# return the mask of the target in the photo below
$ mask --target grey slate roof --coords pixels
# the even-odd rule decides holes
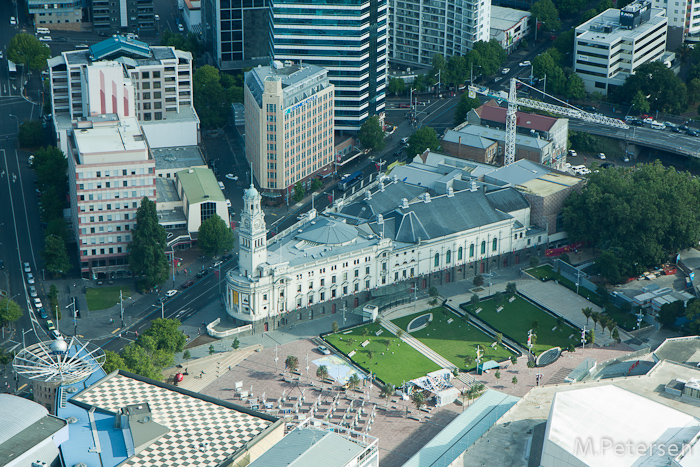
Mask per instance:
[[[529,204],[521,193],[516,190],[504,188],[488,192],[486,196],[491,205],[503,212],[508,213],[528,208]]]
[[[257,459],[248,467],[269,467],[306,466],[344,467],[362,452],[366,448],[353,442],[338,434],[314,429],[295,429]]]
[[[412,201],[426,191],[426,188],[402,183],[395,183],[387,180],[385,183],[384,191],[377,190],[372,193],[372,198],[368,200],[363,199],[344,207],[341,211],[342,214],[361,218],[367,220],[371,220],[378,214],[384,214],[398,207],[402,197]]]
[[[310,242],[329,245],[345,244],[353,240],[358,234],[357,229],[344,223],[331,221],[326,218],[317,218],[311,226],[295,236],[298,239],[305,240]]]
[[[443,141],[461,144],[465,146],[486,149],[496,142],[492,139],[477,135],[460,133],[460,132],[452,130],[448,130],[444,136]]]

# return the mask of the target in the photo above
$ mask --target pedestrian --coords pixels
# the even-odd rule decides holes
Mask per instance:
[[[201,332],[201,328],[198,328],[197,333],[199,336]]]

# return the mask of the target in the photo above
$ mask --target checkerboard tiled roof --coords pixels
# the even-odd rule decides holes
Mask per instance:
[[[158,465],[179,466],[216,466],[257,436],[274,423],[271,417],[262,418],[243,410],[239,411],[232,407],[210,401],[209,397],[169,388],[165,385],[153,384],[120,373],[114,373],[75,396],[70,400],[116,414],[127,405],[148,403],[152,413],[153,421],[170,429],[168,433],[159,438],[139,453],[130,457],[122,466],[151,466]],[[200,445],[209,442],[206,450],[202,451]]]

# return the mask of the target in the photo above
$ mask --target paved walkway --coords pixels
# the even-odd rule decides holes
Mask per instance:
[[[400,339],[441,367],[451,370],[457,369],[457,367],[424,344],[417,339],[411,336],[408,332],[404,332]],[[387,319],[383,319],[381,322],[382,327],[396,335],[400,328]]]

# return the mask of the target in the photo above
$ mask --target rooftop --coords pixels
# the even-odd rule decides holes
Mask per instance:
[[[92,128],[82,129],[75,129],[74,136],[77,148],[81,156],[95,154],[112,153],[124,151],[132,152],[136,151],[143,152],[147,151],[147,146],[142,134],[141,130],[135,117],[120,117],[118,125],[104,126],[97,126]]]
[[[206,164],[201,149],[197,146],[182,146],[180,147],[171,147],[151,149],[156,166],[156,172],[163,171],[170,171],[174,169],[184,169],[192,167],[199,167],[206,168]]]
[[[212,170],[208,168],[201,168],[195,167],[187,170],[183,170],[176,173],[187,199],[190,204],[198,203],[206,201],[224,201],[225,198],[219,186],[216,178]]]
[[[509,8],[500,7],[492,5],[491,8],[491,14],[490,25],[491,29],[506,30],[511,28],[521,21],[524,18],[528,18],[532,15],[527,11]]]
[[[465,135],[474,135],[500,142],[505,141],[505,130],[494,128],[489,128],[479,125],[467,125],[455,132],[464,136]],[[544,139],[528,136],[516,133],[516,147],[523,149],[530,149],[539,151],[543,149],[551,143]],[[449,134],[456,131],[454,130],[448,130],[444,138],[447,138]],[[449,138],[454,138],[454,136],[450,134]]]
[[[285,66],[280,62],[274,61],[272,66],[259,66],[245,73],[245,84],[256,99],[258,106],[262,106],[262,96],[265,90],[265,81],[280,81],[284,96],[284,104],[285,109],[305,100],[314,94],[330,86],[326,69],[315,65],[291,65]]]
[[[656,28],[661,24],[667,22],[666,13],[666,9],[655,8],[651,8],[651,17],[649,21],[644,23],[633,29],[628,29],[621,26],[619,21],[620,15],[620,10],[611,8],[605,11],[588,21],[576,27],[576,41],[596,42],[608,44],[623,40],[640,40],[644,38],[648,35],[650,30]],[[612,32],[605,32],[604,27],[610,27]]]
[[[147,43],[132,39],[129,39],[125,36],[115,35],[89,47],[90,58],[95,61],[122,55],[145,58],[151,56],[150,47]]]
[[[177,186],[175,178],[156,177],[156,185],[157,203],[169,202],[173,202],[180,201],[179,195],[177,191]]]
[[[444,141],[461,144],[466,146],[484,149],[488,148],[495,143],[495,141],[478,135],[462,134],[460,132],[449,130],[442,139]]]
[[[554,125],[559,119],[543,115],[518,111],[516,114],[517,118],[516,123],[518,127],[528,129],[533,129],[537,131],[549,132]],[[481,119],[499,123],[505,125],[507,112],[507,108],[494,105],[483,104],[476,110]]]

